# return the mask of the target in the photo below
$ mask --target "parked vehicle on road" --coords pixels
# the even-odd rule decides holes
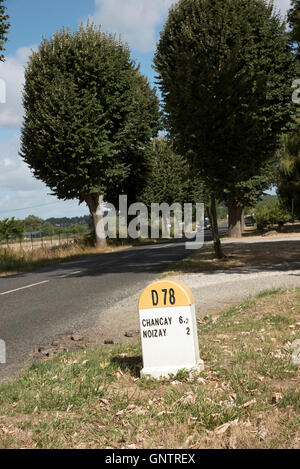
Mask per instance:
[[[211,224],[209,218],[205,218],[204,223],[204,229],[206,230],[210,230],[211,228]]]
[[[248,227],[250,227],[255,225],[255,221],[253,217],[251,216],[246,216],[245,219],[245,225]]]

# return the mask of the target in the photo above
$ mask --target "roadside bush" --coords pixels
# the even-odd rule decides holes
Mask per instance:
[[[254,218],[256,222],[258,230],[262,231],[267,228],[271,228],[273,225],[278,224],[281,220],[284,224],[291,218],[290,215],[284,207],[283,207],[278,199],[274,199],[266,204],[261,202],[257,204],[254,214]]]

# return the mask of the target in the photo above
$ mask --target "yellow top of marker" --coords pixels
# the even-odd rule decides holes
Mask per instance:
[[[146,309],[182,306],[189,306],[194,304],[194,297],[192,291],[184,283],[176,279],[169,278],[154,282],[147,286],[140,296],[138,307],[139,310]]]

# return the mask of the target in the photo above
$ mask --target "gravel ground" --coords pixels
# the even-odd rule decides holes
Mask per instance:
[[[216,272],[209,274],[204,273],[184,275],[177,277],[188,285],[192,289],[195,299],[197,314],[200,316],[225,309],[234,304],[239,303],[249,297],[253,296],[266,289],[300,287],[300,262],[292,264],[269,267],[254,267],[246,269],[242,268],[231,269],[230,271]]]

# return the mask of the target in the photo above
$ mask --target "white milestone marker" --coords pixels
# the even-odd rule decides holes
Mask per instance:
[[[156,379],[176,375],[178,371],[184,369],[188,371],[201,372],[204,368],[204,363],[200,358],[198,341],[194,299],[192,292],[183,282],[175,279],[165,279],[151,284],[142,292],[139,302],[139,312],[143,359],[143,368],[140,376],[150,376]]]

